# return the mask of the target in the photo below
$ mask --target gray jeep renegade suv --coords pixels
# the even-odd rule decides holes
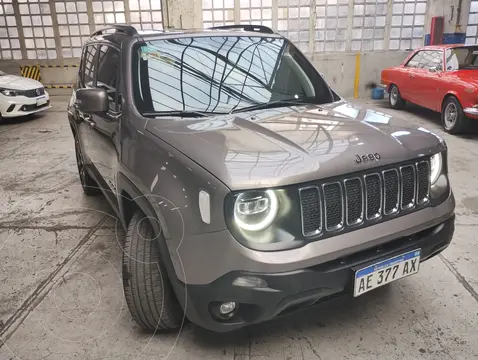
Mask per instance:
[[[430,131],[400,121],[388,115],[348,104],[327,85],[323,78],[291,42],[264,26],[238,25],[198,31],[160,31],[138,32],[130,26],[116,26],[93,33],[84,46],[78,78],[68,109],[81,183],[86,194],[104,193],[127,232],[123,260],[123,281],[126,300],[133,318],[147,330],[179,329],[184,318],[212,331],[228,331],[301,309],[342,294],[359,295],[419,271],[419,264],[447,248],[454,232],[454,200],[447,173],[447,149],[444,141]]]

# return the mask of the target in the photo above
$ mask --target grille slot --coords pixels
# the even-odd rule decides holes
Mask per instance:
[[[366,215],[367,219],[374,219],[380,217],[381,215],[382,194],[381,187],[381,180],[379,174],[365,175],[366,191]]]
[[[343,224],[343,214],[344,210],[341,184],[338,182],[323,184],[324,199],[325,217],[325,227],[327,231],[331,231],[336,230],[342,228]]]
[[[417,192],[417,203],[422,204],[428,201],[429,197],[430,181],[430,166],[428,161],[422,161],[416,164],[417,168],[417,177],[418,181]]]
[[[31,98],[40,96],[45,94],[45,91],[43,87],[41,87],[41,88],[25,90],[22,93],[22,95],[26,96]]]
[[[322,229],[322,222],[321,209],[319,188],[315,186],[311,187],[300,189],[301,215],[302,215],[302,230],[304,235],[307,236],[315,235],[320,233]]]
[[[401,209],[409,209],[414,207],[415,203],[416,178],[415,173],[415,169],[412,165],[408,165],[400,168],[401,176]]]
[[[363,192],[362,181],[358,178],[351,179],[344,180],[346,204],[345,206],[346,212],[347,225],[353,225],[361,223],[363,220]]]
[[[345,231],[349,227],[359,228],[371,223],[375,223],[388,220],[390,216],[395,216],[411,212],[416,208],[422,208],[429,204],[430,190],[430,164],[428,159],[413,163],[393,165],[380,172],[365,173],[354,177],[340,179],[336,181],[315,184],[299,189],[302,223],[302,231],[304,236],[310,236],[319,235],[327,237],[329,232]]]
[[[396,169],[394,169],[383,171],[384,185],[384,190],[385,194],[384,199],[384,214],[389,215],[398,212],[399,196],[399,179],[398,172]]]

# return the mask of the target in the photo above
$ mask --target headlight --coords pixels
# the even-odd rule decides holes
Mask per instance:
[[[249,231],[258,231],[263,230],[269,226],[273,222],[277,215],[279,206],[278,200],[276,194],[270,190],[265,191],[252,191],[239,194],[236,199],[234,207],[234,219],[238,226],[243,229]]]
[[[438,179],[442,171],[442,154],[440,153],[436,153],[438,154],[433,155],[430,160],[430,168],[431,166],[430,173],[430,182],[432,186]]]
[[[18,95],[18,91],[10,89],[2,88],[0,88],[0,93],[6,96],[16,96]]]

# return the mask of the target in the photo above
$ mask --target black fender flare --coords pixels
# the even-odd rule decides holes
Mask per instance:
[[[136,205],[146,216],[158,220],[156,221],[150,221],[155,234],[159,234],[164,231],[161,227],[165,226],[164,219],[159,219],[152,205],[147,197],[143,195],[139,189],[122,173],[118,173],[117,179],[118,193],[118,205],[121,216],[121,222],[124,229],[127,229],[126,216],[122,194],[125,190],[131,197],[131,199],[127,199],[133,201]],[[157,241],[160,259],[165,268],[170,281],[176,294],[178,300],[183,309],[186,303],[186,294],[184,284],[178,279],[170,254],[168,247],[163,234],[163,236],[158,236]]]

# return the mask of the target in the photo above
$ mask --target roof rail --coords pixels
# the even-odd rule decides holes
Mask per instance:
[[[240,24],[242,25],[232,25],[218,26],[209,28],[209,29],[216,30],[240,29],[242,29],[245,31],[261,32],[262,33],[274,34],[274,32],[271,28],[261,25]]]
[[[94,32],[90,35],[90,37],[103,34],[105,30],[115,29],[117,34],[118,33],[122,33],[126,35],[133,36],[137,34],[137,30],[132,26],[126,25],[109,25],[106,27],[101,29]]]

